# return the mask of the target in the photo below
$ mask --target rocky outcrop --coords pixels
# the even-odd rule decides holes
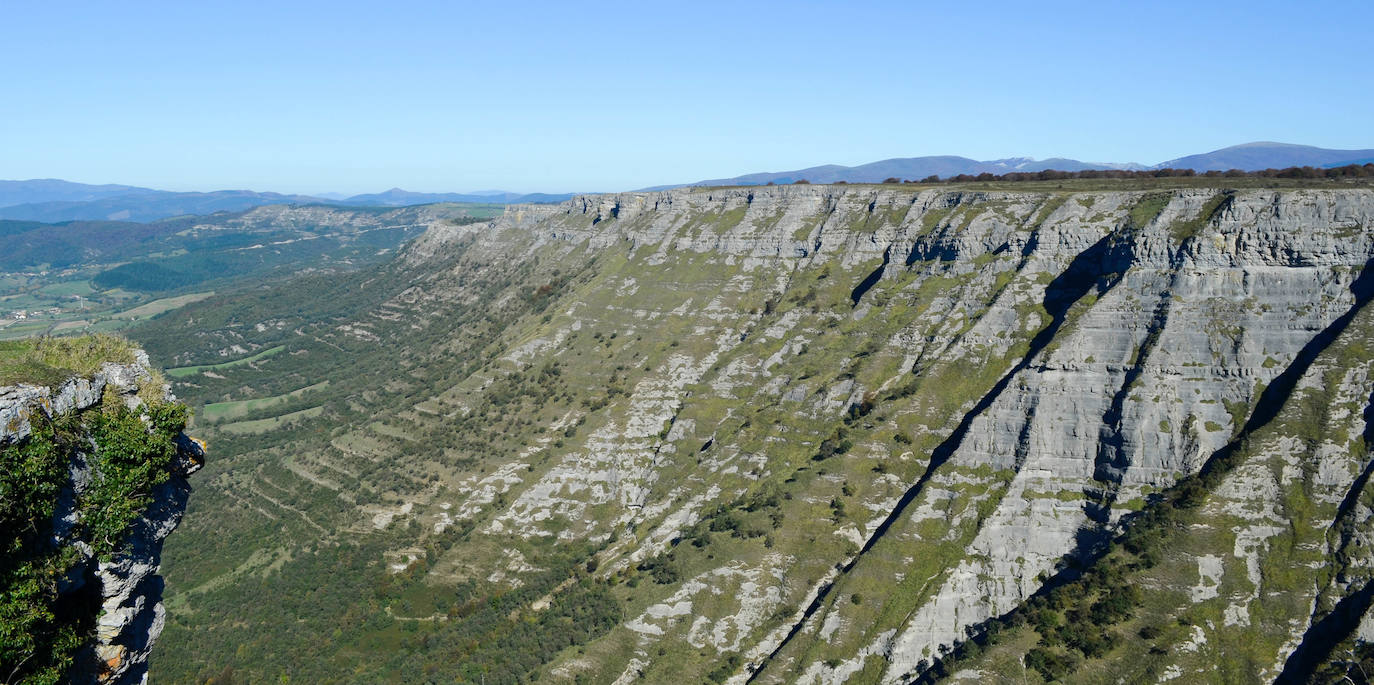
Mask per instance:
[[[186,477],[204,465],[204,444],[182,434],[177,440],[177,455],[170,467],[170,477],[153,490],[149,507],[131,525],[112,558],[97,559],[88,540],[82,538],[77,501],[91,484],[92,474],[84,453],[74,454],[68,463],[66,481],[60,491],[52,522],[51,545],[58,549],[75,549],[78,558],[58,586],[59,595],[86,595],[95,611],[94,632],[87,645],[78,652],[68,676],[71,683],[146,683],[149,654],[166,618],[161,601],[163,582],[158,574],[163,540],[175,529],[184,514],[191,489]],[[102,404],[117,403],[136,410],[144,405],[140,393],[153,378],[146,355],[139,351],[133,364],[106,363],[90,378],[75,377],[55,388],[21,385],[0,388],[0,448],[17,445],[30,438],[34,421],[51,422],[64,416],[98,409]],[[175,400],[167,391],[166,400]]]

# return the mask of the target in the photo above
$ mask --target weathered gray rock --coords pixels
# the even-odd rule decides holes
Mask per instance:
[[[902,347],[917,369],[963,358],[999,359],[1017,340],[1006,331],[1033,331],[1048,323],[1042,308],[1057,298],[1070,298],[1051,342],[1014,367],[1005,387],[974,416],[949,457],[888,536],[916,551],[929,542],[914,532],[922,521],[945,518],[953,500],[970,507],[969,486],[997,492],[987,517],[978,521],[962,558],[939,574],[937,588],[899,625],[869,625],[842,601],[800,631],[853,646],[852,658],[833,669],[818,663],[794,665],[807,682],[841,682],[876,657],[886,661],[884,682],[898,682],[964,637],[966,629],[1012,609],[1036,591],[1064,556],[1085,552],[1117,531],[1117,522],[1146,496],[1199,469],[1209,454],[1226,444],[1244,419],[1232,407],[1248,407],[1314,336],[1353,305],[1352,284],[1374,254],[1374,194],[1364,191],[1244,191],[1228,194],[1215,216],[1200,215],[1221,192],[1209,189],[1171,191],[1161,212],[1144,226],[1125,226],[1141,192],[1084,193],[1051,208],[1044,194],[789,186],[665,191],[578,198],[558,206],[514,207],[492,223],[430,230],[411,255],[419,260],[458,240],[497,255],[513,243],[550,253],[631,244],[633,258],[654,266],[683,253],[706,254],[747,274],[833,264],[849,269],[885,257],[884,281],[915,270],[914,289],[928,276],[964,279],[970,284],[934,306],[889,344]],[[611,423],[542,478],[527,485],[488,530],[494,534],[542,535],[539,523],[559,515],[579,522],[587,507],[619,502],[623,512],[613,527],[653,520],[673,528],[654,532],[638,547],[622,545],[629,561],[655,553],[666,538],[697,520],[692,511],[710,505],[684,488],[668,490],[677,507],[648,499],[663,454],[655,434],[663,421],[678,412],[681,388],[708,378],[717,396],[728,399],[743,382],[764,384],[784,353],[752,365],[737,359],[714,377],[706,370],[740,344],[739,332],[753,326],[748,316],[735,312],[718,320],[727,327],[706,356],[686,359],[635,389],[624,423]],[[816,417],[837,416],[869,389],[842,384],[820,389],[784,382],[775,386],[779,402],[807,403]],[[677,604],[667,602],[632,623],[642,640],[668,639]],[[747,653],[757,660],[776,648],[782,636],[767,630]],[[570,540],[596,534],[600,524],[592,522],[559,533]],[[1198,233],[1185,240],[1173,232],[1191,221]],[[1017,286],[998,292],[991,289],[1003,273]],[[969,295],[990,296],[991,306],[982,311]],[[650,652],[641,652],[625,674],[635,673]],[[695,304],[693,314],[710,320],[711,309]],[[865,302],[851,315],[859,320],[871,314]],[[853,533],[863,543],[875,527]],[[955,518],[947,530],[973,523]]]
[[[53,545],[77,548],[83,558],[59,585],[59,593],[78,592],[95,582],[100,596],[100,610],[92,643],[79,652],[70,675],[71,682],[146,683],[148,657],[166,619],[161,601],[163,582],[158,573],[163,540],[174,530],[184,514],[190,486],[186,478],[204,463],[203,445],[183,435],[178,439],[178,456],[169,479],[152,492],[152,505],[134,522],[114,558],[104,562],[95,557],[89,544],[73,535],[80,516],[75,505],[80,492],[90,485],[91,473],[84,454],[75,454],[68,466],[68,482],[60,493],[53,519]],[[107,395],[133,409],[143,404],[139,390],[151,377],[148,357],[140,349],[133,364],[106,363],[92,378],[73,378],[56,388],[24,385],[0,388],[0,445],[23,441],[31,435],[32,421],[42,416],[47,420],[100,405]]]

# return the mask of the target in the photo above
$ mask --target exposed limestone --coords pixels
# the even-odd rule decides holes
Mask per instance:
[[[911,267],[891,258],[878,282],[900,278],[904,268],[960,283],[887,342],[919,369],[962,358],[999,361],[1011,375],[1004,390],[992,396],[889,537],[920,542],[923,522],[941,522],[940,540],[956,540],[972,529],[962,558],[938,575],[939,584],[900,626],[868,626],[839,602],[817,623],[818,638],[872,636],[854,646],[855,662],[838,669],[801,668],[808,678],[838,682],[875,654],[887,660],[885,680],[894,683],[962,638],[966,628],[1010,610],[1031,595],[1065,555],[1086,551],[1085,538],[1103,540],[1141,498],[1194,471],[1240,427],[1233,407],[1248,406],[1314,335],[1352,305],[1351,283],[1374,252],[1368,231],[1374,207],[1369,193],[1248,191],[1229,195],[1215,216],[1200,215],[1218,191],[1177,191],[1145,225],[1121,228],[1140,194],[1096,193],[1086,203],[1069,198],[1031,224],[1047,200],[1034,194],[986,193],[952,199],[938,191],[782,187],[615,195],[575,200],[555,208],[519,208],[489,225],[454,227],[425,235],[428,251],[457,238],[495,245],[513,232],[535,230],[534,246],[554,241],[598,247],[629,240],[648,265],[669,265],[682,253],[703,253],[745,272],[820,266],[854,268],[888,254],[910,255]],[[804,313],[793,308],[750,336],[754,346],[780,340],[765,356],[733,355],[740,328],[715,336],[711,354],[682,358],[634,388],[623,420],[609,423],[522,493],[490,532],[547,535],[539,524],[558,516],[581,522],[588,507],[619,503],[618,524],[646,519],[663,452],[701,427],[658,434],[679,408],[682,389],[705,378],[713,398],[734,399],[739,388],[760,386],[783,402],[802,402],[807,415],[836,417],[870,392],[853,378],[809,388],[779,373],[812,335],[797,335]],[[1015,366],[1017,345],[1051,322],[1044,304],[1067,297],[1052,341]],[[663,314],[729,324],[732,314],[722,300],[685,300]],[[863,546],[896,499],[868,501],[877,519],[835,527],[834,534]],[[1218,593],[1220,556],[1198,561],[1197,601]],[[1257,522],[1236,536],[1237,557],[1251,553],[1273,526]],[[658,541],[692,523],[692,504],[659,523]],[[901,210],[865,234],[851,228],[883,207]],[[708,472],[729,476],[730,449],[701,460]],[[1196,219],[1200,234],[1180,244],[1171,227]],[[651,611],[632,624],[647,633],[667,630]],[[1104,522],[1085,493],[1105,493],[1109,507]],[[1236,626],[1249,620],[1238,597],[1225,619]],[[617,286],[625,296],[646,293],[643,278]],[[1349,473],[1325,466],[1331,486],[1348,481]],[[724,228],[694,216],[740,216]],[[558,533],[571,540],[592,533],[575,525]],[[851,314],[857,321],[871,315],[866,301]],[[991,304],[981,308],[967,296],[983,292]],[[558,337],[527,342],[545,351]],[[689,644],[702,642],[699,630],[689,632]],[[1255,481],[1257,498],[1270,488]],[[647,555],[621,544],[635,559]]]
[[[163,580],[158,574],[163,541],[176,527],[184,514],[191,487],[185,478],[204,464],[204,445],[183,435],[178,443],[178,455],[169,479],[151,493],[152,504],[131,526],[116,555],[105,562],[94,557],[88,543],[72,537],[80,516],[76,508],[78,494],[90,485],[91,474],[84,455],[77,455],[68,466],[68,479],[53,517],[53,544],[74,547],[82,558],[59,586],[59,593],[75,593],[93,582],[99,593],[99,612],[92,641],[80,650],[68,678],[77,683],[146,683],[149,655],[164,626],[166,613],[161,601]],[[0,446],[29,439],[33,421],[42,415],[46,420],[93,407],[104,401],[118,402],[135,409],[143,404],[139,388],[151,379],[148,358],[140,349],[133,364],[106,363],[90,378],[73,378],[55,389],[28,385],[0,387]]]

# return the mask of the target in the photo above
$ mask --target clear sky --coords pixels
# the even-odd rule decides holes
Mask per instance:
[[[1374,70],[1371,66],[1374,2],[1340,2],[848,2],[535,3],[63,2],[0,0],[0,179],[57,177],[89,183],[113,182],[180,190],[243,188],[289,192],[371,192],[397,186],[416,191],[609,191],[829,163],[856,164],[893,157],[954,153],[980,159],[1023,156],[1151,163],[1243,142],[1271,140],[1340,148],[1374,148]]]

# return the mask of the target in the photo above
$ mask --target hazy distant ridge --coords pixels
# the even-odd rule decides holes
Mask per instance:
[[[752,173],[734,177],[704,180],[689,185],[760,185],[770,183],[785,184],[804,179],[814,183],[877,183],[890,178],[919,180],[934,174],[943,178],[963,174],[1030,172],[1046,170],[1077,171],[1093,169],[1118,169],[1139,170],[1169,168],[1191,168],[1198,171],[1238,169],[1248,171],[1297,166],[1338,166],[1349,163],[1364,163],[1374,156],[1374,149],[1356,150],[1339,150],[1270,142],[1254,142],[1184,157],[1149,166],[1135,163],[1085,162],[1064,158],[1037,159],[1023,157],[981,161],[959,156],[932,156],[889,159],[857,166],[824,165],[789,171]],[[652,189],[670,188],[676,186],[660,186]]]
[[[62,201],[73,202],[85,202],[108,197],[140,193],[155,193],[159,191],[131,186],[109,184],[101,185],[92,185],[69,182],[57,179],[36,179],[23,181],[0,181],[0,208],[21,204]]]
[[[1308,146],[1269,142],[1256,142],[1226,148],[1203,154],[1192,155],[1160,163],[1156,168],[1189,168],[1199,171],[1239,169],[1246,171],[1299,166],[1329,167],[1355,163],[1365,163],[1374,157],[1374,149],[1350,150],[1327,149]]]
[[[349,196],[342,199],[305,195],[243,190],[225,190],[209,192],[176,192],[121,185],[91,185],[52,179],[15,181],[0,181],[0,219],[49,222],[110,220],[144,222],[180,215],[203,215],[223,211],[240,211],[266,205],[278,204],[400,207],[445,202],[482,203],[536,203],[559,202],[569,198],[572,194],[521,194],[499,191],[465,194],[414,193],[397,188],[381,193]]]
[[[180,215],[202,215],[222,211],[239,211],[269,204],[319,204],[327,201],[309,196],[238,190],[207,192],[174,192],[140,189],[139,192],[104,197],[88,201],[44,201],[19,204],[0,208],[0,218],[18,220],[53,222],[80,220],[98,221],[103,220],[145,222]]]
[[[422,193],[406,191],[398,187],[381,193],[355,195],[335,202],[342,204],[368,206],[403,206],[444,202],[479,203],[542,203],[559,202],[571,198],[573,194],[548,194],[542,193],[522,194],[505,191],[484,191],[473,193]]]

